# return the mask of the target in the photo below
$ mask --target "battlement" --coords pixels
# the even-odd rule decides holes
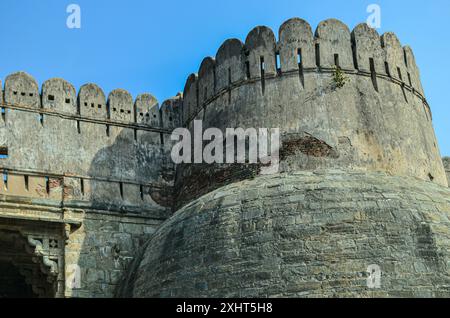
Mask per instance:
[[[36,81],[28,74],[21,72],[7,76],[5,85],[1,100],[0,146],[8,154],[0,159],[0,169],[24,171],[45,171],[60,175],[71,174],[78,175],[86,179],[93,178],[110,178],[124,182],[151,183],[173,185],[174,165],[167,159],[171,144],[170,135],[172,130],[179,126],[182,101],[181,94],[166,101],[160,106],[156,98],[149,94],[140,94],[134,102],[128,91],[118,89],[113,91],[106,97],[102,90],[95,84],[87,84],[82,86],[77,94],[73,85],[62,79],[50,79],[43,84],[40,93]]]
[[[56,115],[75,118],[88,121],[93,120],[119,126],[129,125],[138,129],[160,131],[168,133],[177,125],[178,110],[161,108],[156,98],[147,93],[139,95],[134,102],[130,93],[122,89],[113,90],[106,98],[102,89],[95,84],[90,83],[82,86],[77,93],[73,85],[63,79],[55,78],[45,81],[40,91],[37,83],[33,77],[24,72],[17,72],[6,77],[4,90],[0,102],[4,108],[15,108],[38,111],[48,115]],[[170,116],[163,118],[161,112],[170,113]]]
[[[394,33],[388,32],[381,36],[366,24],[358,24],[351,33],[346,25],[335,19],[326,20],[319,24],[314,34],[309,24],[303,20],[296,18],[286,21],[280,28],[278,42],[271,28],[263,26],[256,27],[248,35],[244,43],[237,39],[226,40],[219,49],[215,58],[206,57],[201,64],[198,73],[189,75],[184,90],[185,101],[183,109],[183,122],[187,125],[210,103],[240,86],[257,81],[262,81],[261,88],[264,92],[264,81],[292,75],[300,77],[303,90],[308,84],[304,80],[305,73],[328,73],[337,67],[350,74],[373,77],[375,90],[377,89],[374,77],[396,83],[422,100],[431,116],[422,88],[419,71],[412,51],[409,46],[403,47]]]
[[[440,251],[448,247],[433,243],[442,241],[429,220],[446,220],[447,206],[441,204],[450,178],[450,158],[441,159],[432,123],[432,116],[421,85],[419,71],[411,48],[402,45],[396,35],[388,32],[381,36],[363,23],[351,30],[342,22],[332,19],[321,22],[314,32],[306,21],[294,17],[281,25],[277,37],[269,27],[255,27],[243,42],[237,39],[226,40],[214,56],[203,59],[197,74],[188,77],[183,93],[160,104],[154,96],[145,92],[134,99],[125,89],[115,89],[107,95],[97,84],[84,84],[79,90],[63,79],[50,79],[39,86],[33,77],[23,72],[11,74],[0,87],[0,258],[20,269],[37,296],[89,297],[112,296],[123,274],[132,268],[125,280],[134,281],[126,291],[157,296],[175,295],[179,291],[202,296],[227,295],[302,295],[328,292],[334,296],[347,292],[349,280],[355,274],[352,286],[367,292],[365,278],[360,275],[372,261],[348,251],[374,246],[368,255],[380,255],[380,262],[393,278],[397,272],[411,274],[411,285],[421,292],[426,290],[419,272],[424,268],[437,268],[446,262]],[[173,129],[183,126],[193,130],[193,120],[203,120],[203,128],[279,128],[281,133],[280,164],[279,175],[260,177],[261,164],[174,164],[171,158]],[[338,274],[316,286],[317,256],[328,260],[333,250],[332,260],[345,260]],[[363,231],[369,240],[392,241],[392,232],[405,230],[406,240],[401,237],[393,259],[391,243],[385,251],[359,237]],[[280,265],[297,266],[301,258],[302,275],[279,279]],[[245,260],[261,260],[261,251],[268,251],[264,266],[239,268]],[[198,280],[192,280],[191,265],[198,261],[199,256],[207,266],[195,266]],[[219,282],[230,279],[240,284],[223,288]],[[389,296],[402,292],[393,280]],[[432,281],[440,282],[444,271],[436,271]],[[324,262],[324,271],[336,265]],[[210,276],[211,265],[219,269]],[[423,237],[433,245],[425,246]],[[138,255],[133,267],[129,263]]]
[[[215,57],[207,57],[203,60],[197,73],[189,76],[185,84],[182,120],[184,126],[192,130],[194,120],[202,120],[204,129],[214,127],[224,131],[228,128],[280,128],[282,136],[281,163],[280,172],[304,171],[326,168],[345,168],[387,172],[396,175],[416,177],[444,185],[448,185],[432,124],[432,115],[420,81],[420,73],[410,46],[403,46],[395,34],[390,32],[380,35],[366,24],[359,24],[352,31],[340,21],[332,19],[321,22],[313,33],[311,26],[304,20],[294,18],[283,23],[278,32],[278,40],[271,28],[259,26],[250,31],[244,43],[238,39],[227,39],[219,49]],[[256,172],[243,167],[238,171],[231,167],[193,166],[186,165],[179,167],[184,177],[177,182],[180,186],[181,200],[189,201],[227,183],[247,178]]]

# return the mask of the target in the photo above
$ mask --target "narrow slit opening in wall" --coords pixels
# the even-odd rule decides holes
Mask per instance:
[[[137,129],[134,129],[134,141],[137,141],[138,140],[138,136]]]
[[[320,55],[320,44],[318,43],[317,42],[315,46],[316,64],[317,68],[321,69],[320,68],[321,66]]]
[[[245,64],[246,66],[246,75],[247,79],[250,79],[251,78],[250,69],[250,62],[248,61],[247,60]]]
[[[231,68],[228,68],[228,104],[231,104],[231,89],[232,81]]]
[[[8,172],[9,171],[5,170],[3,172],[3,181],[5,189],[6,190],[8,190]]]
[[[339,55],[340,54],[334,54],[334,62],[336,67],[339,68],[340,68]]]
[[[140,186],[140,197],[143,202],[144,199],[144,188],[141,184]]]
[[[237,160],[238,156],[239,146],[239,141],[238,136],[234,136],[233,145],[234,158],[236,158],[233,160]]]
[[[264,57],[260,57],[260,62],[261,78],[262,92],[264,95],[265,89],[265,64]]]
[[[108,125],[106,125],[106,136],[109,137],[110,137],[110,126]]]
[[[76,124],[77,122],[77,130],[78,134],[81,134],[81,130],[80,121],[77,120]]]
[[[409,85],[410,86],[412,87],[412,82],[410,73],[408,72],[407,74]]]
[[[160,142],[163,147],[164,145],[164,137],[163,133],[160,133]]]
[[[44,115],[40,113],[39,116],[39,121],[42,127],[43,125],[44,127]]]
[[[213,95],[216,91],[217,85],[216,70],[216,66],[214,66],[213,71]]]
[[[196,107],[198,111],[199,108],[199,88],[197,84],[196,86]]]
[[[404,86],[401,86],[402,92],[406,103],[409,103],[406,93]]]
[[[8,152],[8,148],[4,146],[0,147],[0,159],[8,159],[9,155]]]
[[[403,95],[403,99],[404,98],[406,103],[408,103],[408,97],[406,95],[406,91],[404,86],[402,85],[401,87]]]
[[[85,192],[84,179],[82,178],[80,178],[80,187],[81,195],[84,196]]]
[[[297,51],[297,60],[299,71],[299,76],[300,82],[303,88],[304,86],[304,75],[303,66],[302,51],[303,50],[299,49]]]
[[[123,184],[121,181],[119,184],[120,195],[123,200],[124,197]]]
[[[357,70],[359,70],[359,66],[357,56],[357,51],[355,46],[353,43],[352,48],[352,55],[354,67]]]
[[[29,176],[25,175],[24,178],[25,190],[28,191],[29,191]]]
[[[385,70],[388,77],[391,77],[390,69],[389,64],[388,62],[385,62]]]
[[[403,81],[402,75],[401,71],[399,67],[397,67],[397,71],[399,79],[402,81]]]
[[[281,65],[280,54],[278,51],[276,54],[276,60],[275,58],[276,65],[277,75],[281,75],[282,74]]]
[[[374,88],[378,93],[378,90],[377,77],[375,68],[374,59],[372,58],[369,59],[370,65],[371,77]]]
[[[6,122],[6,108],[2,107],[1,110],[1,116],[3,121]]]
[[[46,193],[49,194],[50,194],[50,181],[49,177],[45,177],[45,183]]]
[[[408,101],[404,85],[404,83],[403,83],[402,83],[401,87],[404,98],[406,103],[408,103]],[[403,80],[401,71],[399,67],[397,67],[398,76],[402,82],[403,82]]]

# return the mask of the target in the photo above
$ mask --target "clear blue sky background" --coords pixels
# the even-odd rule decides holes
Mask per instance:
[[[318,0],[312,1],[296,0],[134,0],[0,0],[0,77],[4,80],[9,73],[24,70],[34,76],[40,84],[51,77],[63,77],[78,88],[84,83],[93,82],[101,86],[107,95],[113,88],[125,88],[134,95],[149,91],[161,101],[183,90],[185,79],[191,73],[197,71],[200,63],[205,56],[214,56],[221,43],[228,38],[235,37],[245,40],[247,34],[255,25],[268,25],[276,32],[279,26],[287,19],[296,16],[306,19],[315,28],[320,21],[332,17],[340,19],[352,28],[367,19],[366,7],[372,3],[380,4],[382,11],[382,27],[378,32],[395,31],[403,44],[412,45],[421,72],[426,94],[434,114],[434,122],[443,155],[450,155],[450,111],[448,99],[450,92],[450,1],[446,0]],[[72,3],[80,4],[82,11],[82,27],[79,31],[66,28],[66,7]]]

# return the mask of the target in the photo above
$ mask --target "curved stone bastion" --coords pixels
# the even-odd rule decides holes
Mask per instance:
[[[181,209],[156,232],[130,270],[128,280],[121,289],[122,296],[145,297],[401,297],[450,297],[450,274],[448,266],[450,259],[450,189],[413,178],[390,176],[384,173],[323,170],[314,172],[301,172],[262,177],[230,185],[204,196]],[[369,289],[367,283],[369,265],[378,265],[382,272],[380,289]]]
[[[202,62],[198,73],[188,77],[184,92],[182,121],[192,132],[195,120],[203,120],[203,128],[280,128],[282,137],[280,153],[281,168],[278,174],[261,177],[258,165],[185,164],[177,166],[175,193],[177,212],[161,226],[140,251],[116,295],[123,297],[435,297],[450,296],[449,258],[450,254],[450,191],[433,128],[431,112],[425,98],[414,57],[409,47],[402,47],[394,33],[379,34],[363,23],[351,31],[338,20],[328,20],[320,23],[314,35],[308,23],[299,19],[291,19],[280,27],[278,42],[269,27],[258,27],[251,31],[244,43],[235,39],[224,41],[215,58],[207,58]]]
[[[79,88],[57,77],[40,85],[28,73],[20,72],[6,76],[0,96],[0,272],[0,295],[44,297],[251,297],[341,297],[450,296],[450,227],[449,158],[442,160],[433,127],[431,111],[424,94],[414,55],[392,32],[381,35],[363,23],[351,30],[339,21],[332,19],[321,22],[314,33],[306,21],[296,18],[284,22],[276,36],[272,30],[261,25],[252,30],[245,40],[227,39],[213,57],[204,58],[197,73],[188,77],[183,93],[160,104],[149,92],[134,98],[126,90],[116,89],[108,94],[92,82]],[[185,127],[192,131],[198,119],[204,128],[279,129],[281,138],[279,173],[263,177],[263,163],[176,164],[171,155],[175,145],[174,130]]]
[[[197,74],[192,74],[185,85],[182,122],[193,131],[193,120],[202,120],[204,129],[215,127],[225,132],[226,128],[280,128],[282,136],[281,171],[313,170],[319,168],[359,168],[374,171],[385,171],[396,175],[413,176],[448,186],[433,127],[431,111],[425,99],[418,70],[412,50],[407,46],[403,47],[395,34],[389,32],[379,36],[377,32],[364,24],[357,25],[352,32],[341,22],[333,19],[324,21],[319,24],[314,34],[306,21],[296,18],[287,21],[280,27],[278,41],[271,29],[261,26],[255,28],[248,35],[244,43],[237,39],[226,40],[219,49],[215,58],[209,57],[204,59]],[[178,168],[179,206],[225,184],[243,179],[252,174],[247,167],[236,167],[208,165],[184,165]],[[335,78],[337,72],[345,79],[341,82]]]

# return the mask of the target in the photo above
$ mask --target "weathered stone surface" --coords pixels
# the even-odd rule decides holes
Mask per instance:
[[[42,108],[73,115],[77,113],[77,98],[75,88],[69,83],[63,79],[56,78],[46,81],[42,86]]]
[[[134,122],[134,117],[133,100],[131,95],[126,91],[121,89],[117,89],[110,93],[108,100],[108,108],[111,120],[122,121],[129,123]]]
[[[145,247],[144,252],[128,273],[134,278],[121,288],[122,296],[147,297],[393,297],[404,295],[417,296],[450,296],[450,272],[448,266],[450,258],[450,222],[447,215],[450,210],[450,190],[435,184],[411,178],[389,176],[383,173],[322,170],[312,173],[286,174],[259,178],[231,185],[206,195],[183,208],[157,230]],[[381,289],[372,290],[367,287],[367,267],[373,264],[380,265],[382,272]]]
[[[229,40],[218,50],[216,64],[216,81],[221,89],[211,96],[212,79],[211,72],[212,59],[206,59],[199,69],[199,76],[191,75],[187,80],[184,93],[183,120],[186,127],[193,129],[193,120],[203,120],[203,129],[214,127],[224,131],[229,127],[254,128],[280,128],[283,142],[281,172],[313,170],[323,168],[352,168],[387,172],[395,175],[412,176],[446,186],[447,182],[431,120],[431,112],[421,92],[418,69],[411,51],[408,47],[403,48],[395,34],[387,33],[381,37],[365,24],[359,24],[351,34],[347,27],[337,20],[327,20],[318,25],[314,38],[308,24],[300,19],[291,19],[280,27],[280,40],[276,45],[272,30],[265,27],[257,27],[250,32],[244,45],[237,40]],[[201,165],[178,166],[178,204],[182,205],[195,198],[229,183],[244,179],[253,174],[252,167]],[[343,68],[348,81],[343,87],[337,88],[332,76],[333,67]],[[281,64],[276,72],[274,62],[278,53]],[[209,65],[207,79],[204,65]]]
[[[342,22],[332,19],[321,22],[314,33],[306,21],[294,17],[280,26],[278,43],[272,30],[264,26],[254,27],[245,40],[231,39],[224,42],[214,57],[204,58],[197,73],[189,76],[183,92],[161,104],[150,94],[140,94],[134,102],[127,90],[115,89],[106,98],[101,88],[94,84],[83,85],[77,93],[72,85],[63,79],[51,79],[43,83],[40,95],[38,84],[30,75],[20,72],[7,76],[1,97],[0,136],[0,171],[0,266],[11,276],[1,280],[13,294],[18,290],[11,287],[18,276],[5,262],[17,264],[33,294],[42,297],[111,297],[119,285],[118,295],[162,297],[187,296],[278,296],[331,297],[356,296],[384,297],[401,296],[449,296],[449,191],[447,187],[450,163],[447,157],[442,164],[433,128],[431,112],[425,98],[413,52],[391,33],[380,36],[363,23],[351,32]],[[193,130],[193,120],[203,120],[203,128],[280,128],[282,136],[280,175],[260,178],[261,164],[174,165],[170,156],[174,142],[170,137],[173,129],[183,126]],[[378,263],[383,272],[382,289],[367,290],[367,266]],[[348,80],[341,86],[334,78],[338,73]]]
[[[450,158],[448,157],[444,157],[443,160],[443,162],[446,173],[449,184],[450,186]]]

